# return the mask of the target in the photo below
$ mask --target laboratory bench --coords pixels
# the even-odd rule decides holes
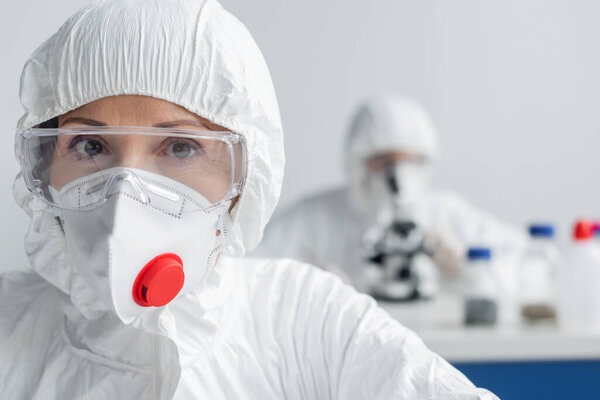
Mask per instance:
[[[461,312],[454,302],[454,308],[445,302],[443,308],[439,304],[425,303],[394,303],[378,302],[391,316],[416,332],[430,349],[439,354],[461,371],[478,386],[487,388],[495,393],[502,399],[600,399],[600,332],[573,332],[560,329],[555,324],[547,323],[531,325],[516,320],[502,321],[491,327],[467,327],[462,324]]]

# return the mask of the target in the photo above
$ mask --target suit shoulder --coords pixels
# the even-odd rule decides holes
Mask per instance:
[[[56,309],[53,287],[35,273],[12,272],[6,274],[0,275],[0,308],[0,337],[6,338],[18,334],[19,327],[24,326],[23,321],[30,320],[32,325],[38,325],[47,317],[51,317]]]

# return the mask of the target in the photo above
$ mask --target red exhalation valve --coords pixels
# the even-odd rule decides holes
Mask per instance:
[[[181,258],[175,254],[171,253],[164,253],[156,257],[146,264],[137,277],[133,286],[133,299],[139,305],[145,307],[160,307],[166,305],[175,298],[183,286],[185,277]]]

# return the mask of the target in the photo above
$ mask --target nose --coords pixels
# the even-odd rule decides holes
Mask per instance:
[[[146,164],[152,153],[151,148],[153,144],[148,138],[142,135],[125,135],[114,139],[112,143],[114,146],[115,156],[113,168],[114,167],[146,169]]]
[[[122,171],[112,174],[107,184],[107,192],[109,195],[115,193],[124,191],[126,193],[142,202],[142,204],[149,204],[150,200],[145,192],[141,183],[135,174],[131,171],[123,169]]]

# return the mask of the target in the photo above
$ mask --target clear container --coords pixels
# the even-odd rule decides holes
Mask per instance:
[[[564,261],[559,270],[558,291],[559,295],[558,310],[559,323],[562,329],[575,331],[590,330],[600,333],[600,247],[597,242],[593,240],[594,236],[593,222],[580,220],[576,222],[573,234],[573,241],[565,254]]]
[[[465,325],[492,325],[496,323],[498,316],[498,307],[497,303],[498,290],[497,285],[492,272],[491,255],[491,249],[483,247],[473,247],[468,250],[467,257],[467,263],[464,270],[464,321]]]
[[[522,260],[519,277],[519,294],[520,312],[524,322],[556,321],[556,273],[561,261],[561,256],[555,241],[555,234],[553,225],[547,224],[535,224],[528,227],[531,239],[530,244]]]

